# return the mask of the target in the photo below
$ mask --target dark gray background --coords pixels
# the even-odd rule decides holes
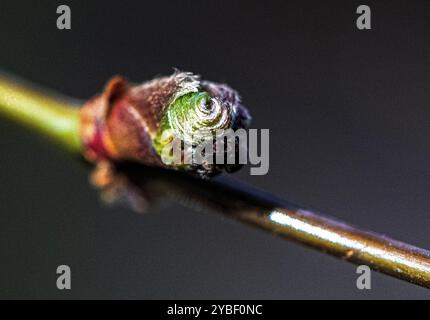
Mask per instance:
[[[2,1],[0,5],[0,68],[66,94],[84,99],[99,91],[110,76],[119,72],[135,81],[142,81],[160,74],[169,74],[174,67],[199,73],[208,79],[227,82],[241,93],[254,118],[252,128],[270,128],[271,157],[269,175],[251,177],[247,167],[234,177],[265,190],[366,228],[385,233],[416,245],[429,248],[430,211],[430,3],[426,1],[365,1],[372,8],[372,31],[360,31],[355,27],[356,9],[362,1],[302,1],[258,2],[242,1]],[[97,193],[87,184],[88,168],[38,137],[0,119],[0,298],[326,298],[367,299],[380,298],[430,298],[430,291],[378,274],[373,274],[372,291],[358,291],[355,285],[355,266],[213,215],[203,214],[172,203],[141,217],[125,208],[106,208],[99,202]],[[55,269],[59,264],[69,264],[72,270],[72,291],[57,291]],[[72,8],[72,31],[56,30],[56,6],[67,3]]]

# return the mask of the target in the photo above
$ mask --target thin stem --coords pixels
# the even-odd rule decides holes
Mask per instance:
[[[290,239],[351,262],[368,265],[374,269],[397,278],[425,287],[430,288],[430,251],[409,245],[372,232],[365,231],[332,218],[325,217],[317,213],[309,211],[285,201],[263,193],[252,188],[224,178],[217,182],[199,179],[177,172],[128,163],[125,167],[118,167],[119,171],[127,177],[130,182],[143,192],[150,189],[154,193],[164,193],[193,206],[208,209],[276,234],[285,238]],[[32,127],[54,139],[73,152],[82,152],[79,136],[79,113],[72,103],[67,103],[30,89],[26,86],[21,86],[0,77],[0,112],[25,125]]]
[[[150,190],[152,196],[166,196],[194,209],[199,209],[228,217],[264,230],[289,240],[295,241],[323,252],[353,263],[366,265],[375,270],[423,287],[430,288],[430,251],[416,247],[374,232],[364,230],[291,203],[224,176],[210,180],[197,179],[187,174],[173,171],[147,167],[135,164],[122,164],[116,166],[122,183],[125,177],[130,184],[132,193],[140,192],[146,196]]]
[[[0,113],[25,126],[33,128],[55,140],[71,151],[80,153],[81,147],[79,136],[79,110],[71,103],[67,103],[62,100],[56,99],[29,88],[6,79],[0,76]]]

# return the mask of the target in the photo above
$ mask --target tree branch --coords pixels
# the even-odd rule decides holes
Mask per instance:
[[[143,192],[148,189],[163,195],[171,195],[187,204],[192,200],[193,207],[200,207],[238,220],[341,258],[355,263],[368,265],[374,269],[403,280],[430,288],[430,252],[375,233],[361,230],[332,218],[328,218],[266,194],[225,177],[209,181],[199,179],[174,171],[147,167],[134,164],[126,164],[117,166],[117,171],[126,176],[128,181]],[[31,127],[52,138],[70,151],[78,153],[82,151],[79,139],[79,121],[78,110],[73,103],[67,103],[0,77],[0,112],[22,124]]]

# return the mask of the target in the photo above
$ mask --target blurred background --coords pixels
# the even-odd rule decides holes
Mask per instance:
[[[377,231],[421,247],[430,248],[430,3],[426,1],[219,1],[43,1],[1,0],[0,5],[0,69],[76,98],[86,99],[99,92],[112,75],[121,74],[136,82],[171,73],[173,67],[201,74],[204,78],[229,84],[240,92],[253,117],[252,128],[270,128],[270,170],[266,176],[250,176],[248,167],[233,176],[261,189],[365,228]],[[106,208],[88,182],[89,167],[30,132],[0,118],[0,298],[40,298],[245,299],[323,299],[430,298],[430,291],[377,273],[372,273],[372,290],[356,289],[356,266],[212,214],[204,214],[169,201],[141,216],[124,207]],[[59,291],[56,287],[56,267],[62,264],[70,265],[72,273],[72,291]],[[356,7],[366,3],[372,10],[372,30],[359,31],[356,26]],[[72,30],[58,30],[56,8],[62,4],[70,5],[72,15]]]

